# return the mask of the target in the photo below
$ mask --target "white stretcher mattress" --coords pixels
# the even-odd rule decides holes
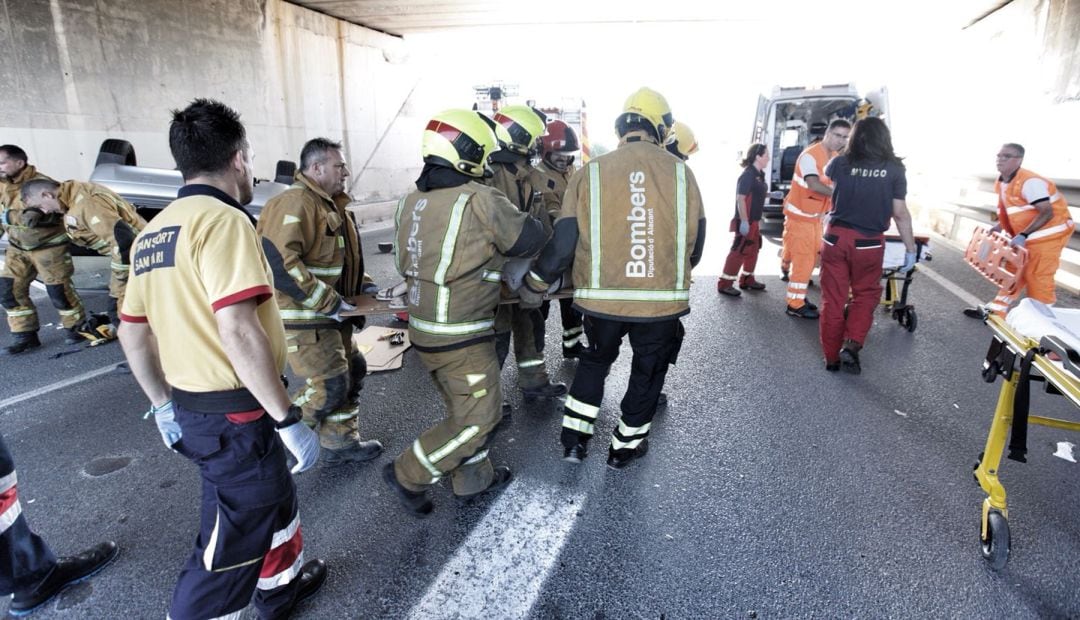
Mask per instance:
[[[1080,352],[1080,309],[1066,308],[1058,308],[1030,299],[1025,298],[1006,315],[1006,322],[1010,328],[1022,335],[1037,341],[1048,335],[1055,336],[1071,349]]]
[[[885,241],[885,249],[883,263],[883,269],[898,269],[903,266],[906,250],[902,240],[898,236],[892,237],[887,235]],[[916,239],[922,243],[919,246],[918,262],[924,262],[930,250],[929,240],[926,237],[916,236]]]

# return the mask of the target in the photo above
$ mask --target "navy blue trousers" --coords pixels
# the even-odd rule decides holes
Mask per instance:
[[[261,618],[282,618],[290,612],[295,601],[300,567],[303,563],[302,541],[294,482],[286,464],[285,450],[274,429],[271,418],[260,411],[241,414],[200,414],[175,405],[176,419],[182,429],[182,439],[173,447],[198,466],[202,479],[201,520],[195,547],[182,569],[175,589],[169,616],[173,620],[203,620],[241,611],[252,601]]]
[[[32,532],[26,519],[22,514],[17,492],[17,480],[14,459],[0,434],[0,596],[29,589],[47,575],[56,565],[57,560],[49,546],[37,535]]]

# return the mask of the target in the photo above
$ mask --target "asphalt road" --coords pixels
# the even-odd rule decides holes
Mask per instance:
[[[1076,617],[1080,612],[1080,504],[1074,485],[1078,464],[1053,456],[1057,442],[1077,441],[1062,430],[1032,428],[1028,464],[1004,462],[1001,476],[1009,492],[1013,551],[1007,569],[994,573],[979,554],[978,532],[982,493],[972,479],[971,466],[983,446],[1000,383],[987,385],[978,374],[991,335],[985,325],[961,316],[958,289],[988,300],[994,290],[961,261],[960,254],[938,242],[929,267],[952,284],[916,274],[911,299],[919,314],[919,330],[910,334],[881,312],[865,349],[861,377],[824,372],[814,322],[786,317],[774,246],[768,246],[759,271],[769,290],[737,299],[718,298],[713,287],[729,239],[716,228],[694,284],[685,346],[667,385],[671,406],[654,421],[649,455],[621,472],[605,467],[604,449],[628,375],[629,347],[611,372],[591,456],[579,467],[560,461],[558,402],[525,406],[512,388],[513,422],[496,440],[492,456],[514,469],[516,480],[499,496],[459,502],[445,486],[435,490],[436,512],[424,521],[403,514],[380,480],[378,468],[442,415],[441,403],[414,353],[407,354],[404,369],[368,377],[362,432],[385,443],[387,453],[374,463],[298,475],[307,558],[324,557],[332,570],[326,588],[300,610],[305,618],[505,618]],[[15,455],[24,513],[61,555],[110,537],[123,548],[117,563],[90,581],[70,589],[35,618],[163,618],[177,573],[196,534],[198,479],[194,466],[164,448],[132,376],[109,371],[123,358],[116,343],[91,349],[64,346],[54,325],[43,330],[44,347],[22,356],[0,358],[0,429]],[[365,232],[368,269],[385,286],[394,280],[391,260],[374,249],[390,230]],[[558,314],[553,312],[548,331],[549,369],[560,381],[572,382],[574,365],[560,361]],[[1033,409],[1045,414],[1076,417],[1063,400],[1035,391]],[[57,320],[39,291],[45,322]],[[512,362],[504,372],[504,386],[516,380]],[[92,307],[105,307],[100,293],[88,298]],[[1076,297],[1064,296],[1061,305],[1078,306]]]

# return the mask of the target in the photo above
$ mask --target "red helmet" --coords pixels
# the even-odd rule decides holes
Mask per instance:
[[[571,127],[561,120],[552,120],[547,125],[545,134],[541,136],[541,151],[543,155],[555,152],[572,152],[580,150],[581,147],[575,132]]]

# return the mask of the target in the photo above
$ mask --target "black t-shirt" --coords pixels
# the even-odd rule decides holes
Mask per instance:
[[[748,165],[738,179],[736,193],[745,196],[748,202],[746,209],[750,222],[759,221],[762,215],[762,210],[766,195],[766,185],[763,171],[759,171],[752,165]],[[734,217],[738,218],[738,209]]]
[[[893,211],[893,199],[905,199],[907,187],[905,169],[902,163],[889,161],[871,161],[852,164],[845,154],[833,159],[824,171],[834,184],[833,205],[830,214],[830,222],[851,228],[866,234],[880,234],[888,230]]]

